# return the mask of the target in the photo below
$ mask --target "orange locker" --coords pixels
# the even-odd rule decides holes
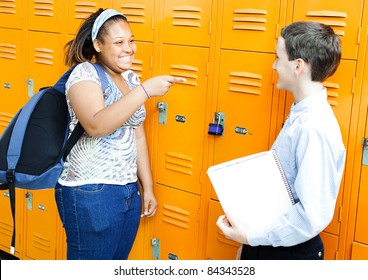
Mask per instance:
[[[198,246],[199,222],[200,200],[199,196],[194,194],[164,186],[157,184],[155,187],[155,193],[158,199],[159,206],[154,218],[153,238],[151,239],[152,251],[152,259],[173,260],[198,259]]]
[[[60,19],[61,11],[61,0],[56,0],[52,1],[28,1],[28,9],[27,13],[28,17],[28,29],[31,30],[51,32],[60,33],[61,29],[61,23]]]
[[[339,242],[339,238],[338,236],[333,234],[329,234],[329,233],[325,231],[320,234],[324,245],[324,259],[327,260],[333,260],[337,259],[337,255]]]
[[[272,67],[275,57],[273,54],[238,51],[222,50],[221,52],[218,85],[218,97],[215,111],[224,113],[224,130],[223,135],[211,136],[214,137],[214,164],[230,160],[242,156],[268,149],[269,145],[270,117],[271,116],[273,92],[273,72]]]
[[[62,56],[63,52],[61,46],[61,35],[54,33],[38,32],[30,31],[28,34],[28,50],[29,50],[27,62],[27,93],[29,97],[33,96],[41,88],[47,86],[52,86],[58,80],[63,58]]]
[[[132,69],[139,77],[141,82],[143,82],[153,76],[153,59],[154,55],[153,50],[153,43],[140,41],[136,41],[137,49],[135,56],[135,58],[133,62]],[[152,137],[151,126],[150,124],[153,117],[153,115],[156,111],[154,107],[154,101],[151,99],[145,103],[146,112],[145,129],[146,133],[147,143],[150,143]],[[134,29],[132,33],[136,34]]]
[[[91,14],[95,12],[100,8],[106,8],[105,0],[87,1],[80,1],[72,0],[74,1],[69,0],[71,1],[63,1],[63,5],[67,5],[67,34],[75,34],[83,20],[89,16]]]
[[[221,39],[221,48],[226,49],[248,50],[260,52],[275,52],[276,42],[275,38],[279,27],[280,1],[271,0],[263,1],[259,1],[255,0],[251,1],[237,0],[229,1],[223,0],[222,34]]]
[[[163,43],[169,43],[194,46],[199,46],[208,47],[210,43],[210,37],[212,29],[212,24],[211,20],[212,14],[212,1],[198,0],[164,0],[164,24],[162,33]]]
[[[358,202],[356,212],[356,217],[354,239],[353,247],[352,252],[352,259],[368,259],[368,226],[367,222],[368,204],[367,202],[368,198],[368,135],[368,125],[366,127],[365,137],[363,141],[363,156],[361,168],[360,186],[359,191]]]
[[[13,28],[17,29],[21,29],[22,27],[23,22],[24,18],[24,8],[25,10],[26,1],[24,0],[15,0],[11,1],[7,0],[1,0],[0,3],[0,27]]]
[[[113,0],[113,4],[112,7],[126,16],[135,36],[136,40],[144,41],[148,41],[150,42],[154,40],[154,29],[156,24],[155,19],[155,2],[156,1],[152,0],[119,1]]]
[[[237,251],[241,244],[239,244],[226,238],[216,225],[217,218],[224,213],[219,201],[209,200],[208,222],[207,229],[206,252],[205,259],[218,260],[226,260],[224,259],[233,260],[236,258]]]
[[[206,130],[205,119],[207,76],[207,67],[209,56],[208,49],[204,48],[186,47],[182,46],[164,45],[162,49],[163,56],[161,62],[161,73],[176,76],[184,77],[188,80],[184,83],[178,84],[171,88],[169,93],[161,98],[157,99],[158,123],[157,144],[157,176],[156,181],[161,184],[174,187],[194,193],[199,194],[201,185],[200,180],[203,158],[203,145],[207,132]]]
[[[9,192],[1,189],[0,196],[0,249],[6,252],[10,252],[10,247],[13,234],[13,220],[12,216],[9,196]],[[16,216],[16,225],[15,256],[20,257],[24,247],[23,242],[23,231],[24,227],[23,208],[23,203],[24,191],[16,188],[16,208],[15,212]]]
[[[362,16],[363,0],[342,1],[320,0],[316,1],[294,0],[293,17],[293,21],[301,20],[318,21],[331,26],[335,31],[336,33],[340,35],[343,41],[342,48],[343,48],[342,53],[343,58],[348,59],[356,59],[357,57],[361,31],[360,27]]]
[[[51,260],[56,258],[57,239],[59,238],[58,224],[60,224],[60,220],[58,215],[57,208],[54,196],[54,189],[49,189],[47,190],[25,191],[25,226],[24,230],[25,242],[24,254],[25,258],[30,259],[45,260],[49,259]]]
[[[24,53],[23,55],[24,49],[22,37],[22,31],[13,29],[0,28],[0,64],[2,68],[0,78],[0,135],[4,131],[13,117],[26,101],[24,75],[23,69]]]

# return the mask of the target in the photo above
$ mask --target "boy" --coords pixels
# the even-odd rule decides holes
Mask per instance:
[[[276,52],[276,59],[272,67],[278,74],[277,89],[290,91],[294,98],[294,102],[291,108],[290,113],[272,148],[277,153],[284,170],[296,203],[289,212],[279,217],[265,230],[246,228],[240,223],[229,216],[224,215],[219,217],[217,224],[226,237],[243,244],[240,259],[284,259],[324,259],[323,243],[319,235],[330,222],[333,216],[344,167],[346,153],[338,123],[327,100],[326,90],[322,83],[337,70],[341,57],[341,50],[340,39],[329,26],[316,22],[300,22],[291,23],[283,29],[277,43]]]

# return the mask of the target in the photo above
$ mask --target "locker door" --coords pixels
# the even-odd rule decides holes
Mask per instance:
[[[23,53],[22,34],[21,30],[0,28],[0,64],[2,68],[0,78],[0,136],[5,129],[18,110],[23,106],[26,101],[26,89],[24,81]]]
[[[157,105],[162,104],[168,108],[157,109],[159,112],[157,143],[157,182],[164,185],[170,186],[198,194],[200,191],[200,172],[202,167],[204,135],[206,135],[204,123],[204,116],[206,104],[207,70],[208,50],[203,48],[164,45],[162,51],[163,55],[161,73],[184,77],[188,80],[183,84],[178,84],[172,87],[167,95],[157,100]]]
[[[198,0],[164,0],[164,14],[163,41],[165,43],[170,43],[197,46],[209,46],[211,26],[212,1]]]
[[[28,29],[31,30],[43,31],[60,33],[60,0],[48,1],[39,1],[35,0],[28,3]]]
[[[9,252],[13,233],[13,220],[12,216],[9,196],[9,192],[1,189],[0,196],[0,249]],[[15,250],[15,254],[18,258],[20,253],[23,251],[23,244],[21,240],[22,235],[24,226],[23,203],[24,191],[20,189],[16,189],[16,218],[15,216],[16,224],[16,231]]]
[[[221,50],[219,82],[218,87],[218,97],[216,111],[224,114],[224,130],[223,135],[211,136],[214,137],[214,164],[218,163],[265,150],[269,149],[269,138],[271,109],[273,90],[273,75],[272,64],[275,58],[273,54],[232,51]]]
[[[222,27],[221,48],[226,49],[252,50],[262,52],[274,52],[276,45],[276,36],[279,20],[280,1],[270,0],[265,1],[249,0],[246,1],[242,0],[229,1],[223,0],[223,18]]]
[[[27,191],[25,196],[26,201],[25,222],[26,220],[25,233],[25,257],[38,260],[55,259],[56,255],[56,243],[58,235],[57,230],[57,222],[59,222],[59,218],[56,204],[54,196],[54,189],[47,189],[49,190]]]
[[[26,2],[22,0],[15,0],[11,1],[7,0],[0,0],[0,27],[3,27],[19,29],[22,28],[22,20],[23,18],[21,12],[24,8],[22,4]]]
[[[363,149],[363,156],[361,172],[359,193],[358,200],[356,216],[356,220],[354,237],[354,241],[352,255],[352,259],[368,259],[368,226],[367,222],[368,208],[368,154],[368,141],[365,139]],[[366,124],[365,138],[368,139],[368,125]],[[368,113],[367,111],[366,117]]]
[[[217,227],[216,222],[220,215],[225,214],[219,202],[217,201],[211,200],[209,201],[208,222],[207,242],[206,253],[206,259],[217,260],[224,260],[226,259],[231,260],[235,260],[237,251],[240,246],[237,242],[227,239],[219,228]]]
[[[155,187],[155,194],[158,199],[159,206],[154,217],[154,226],[152,244],[152,258],[164,260],[173,259],[183,260],[194,259],[198,259],[197,255],[198,245],[198,216],[200,200],[199,196],[197,195],[163,186],[157,184]]]
[[[28,95],[30,97],[38,91],[42,87],[51,86],[58,80],[62,61],[63,61],[63,57],[61,57],[62,52],[60,34],[40,32],[36,32],[30,31],[28,35],[29,49],[29,53],[27,62],[27,66],[28,74],[27,72]]]
[[[153,51],[153,43],[142,42],[136,41],[137,49],[137,53],[135,54],[135,58],[133,62],[132,69],[139,77],[142,82],[152,77],[152,73]],[[151,129],[151,121],[152,115],[156,110],[153,111],[151,106],[154,102],[150,99],[145,103],[146,113],[145,128],[146,133],[147,143],[149,143],[152,136]]]
[[[155,0],[136,0],[134,1],[113,1],[113,8],[125,15],[127,18],[136,40],[147,41],[153,41],[153,32],[155,24],[154,25]]]
[[[318,21],[331,26],[342,38],[344,42],[342,54],[343,58],[356,59],[357,55],[360,38],[359,39],[362,6],[364,1],[360,0],[343,1],[319,0],[308,1],[300,0],[295,0],[293,21],[303,20],[314,21]]]
[[[68,14],[67,19],[67,33],[70,34],[76,34],[77,31],[79,27],[83,20],[89,16],[91,14],[95,12],[100,8],[105,8],[104,4],[105,0],[85,1],[79,1],[73,0],[75,1],[63,1],[63,5],[68,5],[67,12]]]

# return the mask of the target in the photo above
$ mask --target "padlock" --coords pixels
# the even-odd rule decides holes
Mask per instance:
[[[216,112],[214,118],[214,122],[209,124],[209,127],[208,134],[218,136],[218,135],[222,136],[224,132],[224,113],[220,112]]]

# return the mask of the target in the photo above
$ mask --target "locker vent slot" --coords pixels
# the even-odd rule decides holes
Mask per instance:
[[[144,78],[143,77],[143,61],[141,60],[134,59],[133,62],[131,69],[132,70],[137,74],[140,79]]]
[[[11,238],[13,231],[13,225],[11,224],[9,224],[4,221],[0,221],[0,234],[2,234]]]
[[[175,6],[177,7],[173,7],[173,20],[172,24],[175,26],[197,27],[201,27],[201,23],[200,21],[202,18],[200,14],[203,10],[199,7],[187,6]]]
[[[122,10],[121,11],[127,18],[130,23],[137,23],[144,24],[145,22],[146,13],[145,12],[146,8],[145,5],[138,4],[132,3],[129,3],[121,5]]]
[[[0,58],[10,59],[15,60],[16,58],[16,45],[3,43],[0,43]]]
[[[35,63],[41,64],[52,65],[53,65],[53,58],[54,58],[52,49],[42,48],[36,48],[35,51]]]
[[[345,32],[343,29],[346,27],[347,23],[343,20],[347,18],[347,13],[343,12],[334,11],[322,10],[318,10],[316,11],[307,11],[306,15],[308,19],[314,21],[318,21],[322,23],[330,26],[334,29],[335,33],[341,36],[345,36]]]
[[[93,13],[98,9],[96,8],[97,4],[92,2],[77,2],[79,1],[75,2],[75,19],[84,19],[86,18],[91,14]]]
[[[166,169],[167,169],[188,175],[192,175],[193,173],[193,158],[182,154],[171,152],[167,152],[166,155],[166,166],[165,164]]]
[[[38,0],[34,1],[35,6],[34,7],[34,15],[37,16],[41,16],[52,17],[54,16],[54,12],[53,1],[41,0]]]
[[[238,247],[239,245],[238,243],[226,238],[223,233],[219,230],[217,232],[217,239],[219,242],[227,244],[233,246]]]
[[[0,112],[0,127],[2,127],[6,128],[14,117],[14,115],[3,112]]]
[[[45,252],[48,253],[50,252],[51,243],[49,239],[47,239],[41,235],[35,234],[33,234],[32,237],[32,243],[33,247]]]
[[[339,84],[335,83],[328,82],[324,82],[324,85],[326,88],[327,89],[328,101],[331,106],[337,106],[338,104],[337,98],[339,97],[338,91],[340,87]]]
[[[267,12],[266,10],[262,10],[249,8],[246,8],[242,9],[235,9],[233,13],[234,14],[233,21],[234,22],[233,27],[234,30],[238,30],[259,31],[266,31],[266,27],[265,25],[267,22],[266,15],[267,17]]]
[[[197,86],[198,84],[198,73],[199,69],[196,67],[185,65],[171,65],[170,75],[181,77],[185,77],[187,80],[181,84],[185,84],[193,86]]]
[[[16,14],[16,0],[2,0],[4,1],[0,1],[0,13],[7,14]]]
[[[261,89],[262,85],[261,81],[262,79],[262,75],[246,72],[232,72],[230,73],[229,90],[231,92],[236,92],[255,95],[260,95],[261,93]]]
[[[189,218],[190,212],[187,211],[178,207],[166,204],[164,204],[163,209],[163,221],[170,224],[186,229],[189,229],[189,223],[190,219]]]

